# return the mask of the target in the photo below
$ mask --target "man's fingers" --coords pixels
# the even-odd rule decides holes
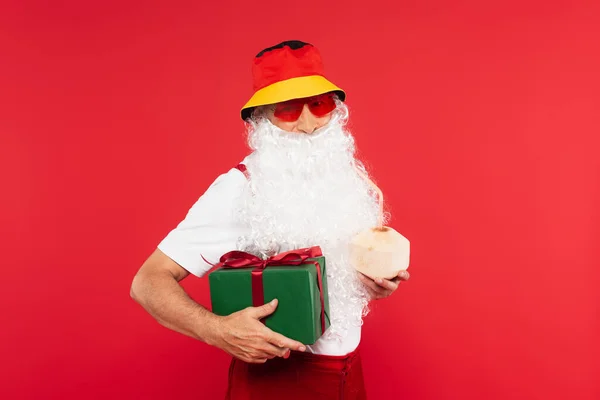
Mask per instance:
[[[378,285],[371,279],[361,274],[360,277],[361,280],[365,285],[368,288],[377,293],[383,293],[386,289]]]
[[[410,275],[408,271],[404,270],[402,271],[400,271],[397,276],[400,280],[405,281],[407,281],[410,277]]]
[[[268,316],[272,314],[276,309],[278,304],[277,299],[275,299],[270,302],[258,307],[251,307],[249,308],[251,313],[254,318],[259,319],[259,320]]]
[[[374,281],[361,273],[359,273],[359,278],[366,286],[374,289],[375,288]]]
[[[271,330],[264,326],[265,334],[264,338],[272,345],[278,348],[285,349],[291,349],[301,351],[305,351],[306,349],[302,343],[288,338]],[[276,298],[270,302],[259,307],[251,307],[250,310],[254,318],[261,319],[273,313],[275,310],[278,303]]]
[[[373,290],[369,288],[371,294],[374,300],[375,299],[381,299],[389,297],[393,292],[389,290],[380,288],[376,291]]]
[[[288,338],[280,334],[270,330],[267,327],[268,332],[266,335],[266,340],[271,344],[276,347],[283,349],[290,349],[305,352],[306,348],[302,343]]]
[[[372,299],[377,299],[381,296],[379,294],[372,289],[370,287],[366,286],[366,289],[369,294],[369,295],[371,298]]]
[[[399,284],[395,282],[390,280],[384,279],[379,279],[379,278],[375,280],[376,284],[385,289],[393,291],[397,289]]]
[[[389,289],[379,285],[369,278],[361,274],[360,277],[361,281],[364,283],[365,287],[369,294],[372,299],[379,299],[384,298],[390,296],[394,289]],[[397,283],[392,284],[397,287]]]
[[[289,352],[289,348],[282,348],[274,345],[270,343],[266,343],[264,347],[260,349],[262,352],[269,356],[269,358],[279,357],[283,357]]]

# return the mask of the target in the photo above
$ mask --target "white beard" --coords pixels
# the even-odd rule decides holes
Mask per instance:
[[[250,183],[241,199],[238,217],[241,222],[250,228],[247,236],[240,238],[237,248],[263,257],[290,250],[319,245],[326,259],[331,323],[323,338],[343,340],[350,326],[360,326],[368,310],[368,295],[348,261],[348,241],[360,231],[376,226],[379,213],[378,204],[370,186],[356,173],[355,166],[363,167],[354,157],[354,139],[344,128],[348,115],[346,106],[339,103],[328,125],[311,134],[292,133],[281,130],[264,118],[252,125],[249,132],[249,145],[254,151],[247,159],[246,164],[250,177]]]

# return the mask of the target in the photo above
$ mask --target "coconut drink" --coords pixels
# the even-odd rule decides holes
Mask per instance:
[[[353,268],[372,279],[380,278],[385,279],[392,279],[398,276],[399,272],[407,269],[409,265],[410,249],[410,243],[408,239],[392,228],[383,225],[383,193],[364,173],[357,168],[358,173],[374,188],[378,195],[380,210],[378,224],[377,226],[360,232],[351,240],[349,247],[350,262]]]

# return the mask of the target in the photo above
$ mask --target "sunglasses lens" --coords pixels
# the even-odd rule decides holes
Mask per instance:
[[[308,103],[310,111],[317,117],[322,117],[333,111],[336,107],[335,101],[332,95],[328,94],[324,94],[326,95],[321,95],[314,98]]]
[[[277,104],[274,112],[274,116],[283,121],[290,122],[296,121],[301,115],[304,104],[303,102],[295,101],[291,100],[293,101],[289,101]]]
[[[303,112],[304,104],[308,104],[310,112],[317,117],[322,117],[333,111],[336,107],[335,100],[331,94],[325,94],[306,99],[296,99],[277,104],[274,112],[274,116],[283,121],[288,122],[293,122],[297,120]]]

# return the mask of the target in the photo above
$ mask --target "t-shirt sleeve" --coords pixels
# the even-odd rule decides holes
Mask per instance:
[[[247,182],[246,178],[242,172],[234,168],[227,173],[219,176],[200,198],[192,206],[185,217],[159,244],[158,248],[175,262],[195,276],[201,277],[213,267],[204,261],[202,257],[214,264],[218,262],[219,258],[227,252],[235,250],[238,238],[245,233],[245,228],[236,222],[234,216],[234,205],[241,194]]]

